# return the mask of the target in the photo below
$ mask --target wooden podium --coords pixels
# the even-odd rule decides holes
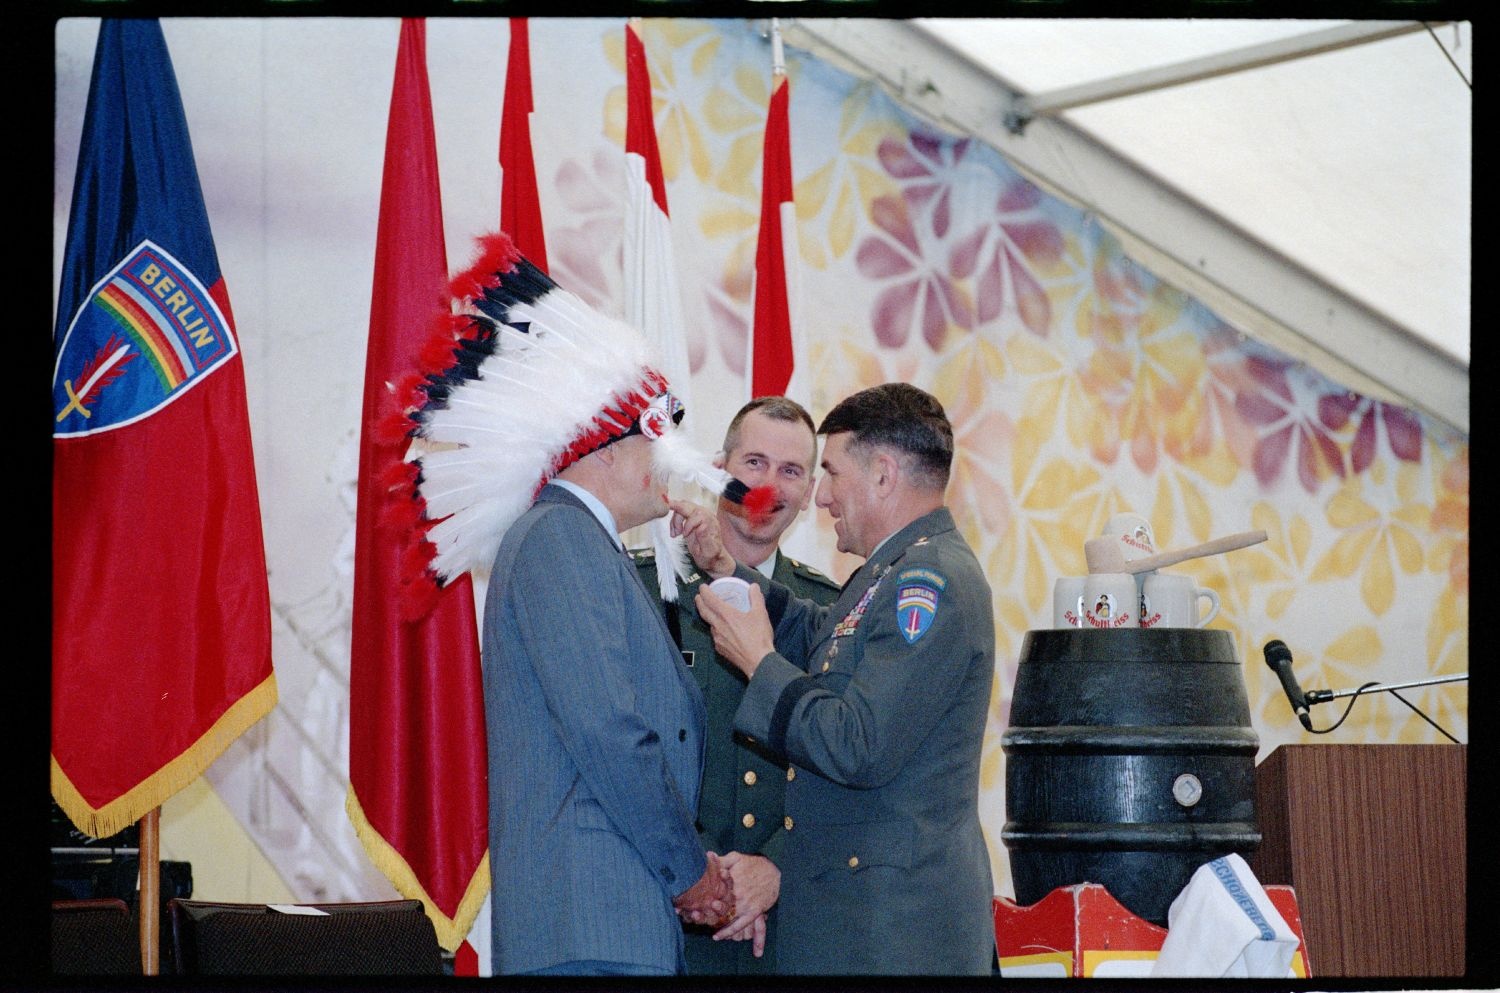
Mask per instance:
[[[1314,976],[1463,976],[1465,971],[1467,746],[1459,745],[1289,745],[1276,748],[1256,769],[1256,805],[1263,841],[1248,861],[1261,884],[1291,884],[1299,903],[1310,968]]]

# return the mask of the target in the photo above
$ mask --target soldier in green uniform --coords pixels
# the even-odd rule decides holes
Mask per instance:
[[[686,954],[689,974],[750,974],[776,971],[775,905],[780,889],[780,856],[784,835],[783,799],[788,773],[787,763],[733,731],[733,717],[746,687],[746,678],[715,654],[711,631],[693,606],[698,589],[710,578],[698,573],[682,584],[677,605],[664,605],[666,619],[701,690],[707,707],[707,740],[697,828],[705,849],[725,854],[724,863],[736,881],[736,921],[742,927],[764,912],[766,933],[747,941],[713,940],[713,929],[686,923]],[[779,552],[780,536],[809,504],[818,454],[814,425],[805,408],[784,396],[752,399],[731,421],[717,463],[749,486],[775,485],[779,493],[778,508],[766,521],[750,521],[739,506],[722,500],[716,513],[724,545],[738,561],[787,587],[797,596],[826,604],[838,597],[839,585],[818,571]],[[645,550],[632,553],[647,589],[657,590],[654,553]],[[724,931],[739,930],[733,922]]]
[[[995,643],[990,586],[943,500],[954,454],[951,426],[938,400],[910,384],[892,383],[858,392],[832,409],[819,428],[826,441],[816,503],[834,518],[839,549],[866,558],[832,608],[810,602],[732,560],[708,511],[674,500],[672,530],[682,536],[699,567],[713,576],[733,574],[751,584],[749,612],[741,613],[705,589],[695,604],[713,629],[717,651],[750,678],[733,725],[789,759],[796,776],[787,786],[778,951],[780,971],[793,974],[990,975],[995,955],[990,864],[977,807],[982,744],[994,674]]]

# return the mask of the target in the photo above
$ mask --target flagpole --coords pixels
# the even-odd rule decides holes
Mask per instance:
[[[773,76],[779,77],[785,75],[785,66],[782,37],[778,18],[772,17],[771,22],[771,31],[773,62]]]
[[[159,833],[160,805],[149,810],[139,821],[139,896],[138,901],[141,961],[143,975],[154,976],[159,974],[160,869],[159,862]]]

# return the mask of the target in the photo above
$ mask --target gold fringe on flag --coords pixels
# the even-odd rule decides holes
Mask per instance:
[[[51,788],[54,799],[78,829],[93,838],[109,837],[130,825],[188,785],[222,754],[233,741],[272,710],[279,698],[273,671],[257,686],[242,696],[193,744],[126,793],[96,809],[80,794],[54,757],[51,758]]]
[[[485,852],[465,891],[454,916],[450,917],[438,908],[405,859],[367,820],[351,783],[346,799],[346,812],[361,842],[374,865],[388,878],[403,897],[420,900],[433,923],[439,944],[446,950],[452,952],[466,939],[489,892],[490,884],[489,853]]]

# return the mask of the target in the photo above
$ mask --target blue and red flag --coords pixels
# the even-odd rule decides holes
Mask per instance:
[[[54,336],[52,792],[60,807],[87,835],[108,836],[135,821],[198,776],[234,739],[275,705],[268,586],[241,359],[169,53],[156,20],[105,20],[101,24],[75,179]]]

